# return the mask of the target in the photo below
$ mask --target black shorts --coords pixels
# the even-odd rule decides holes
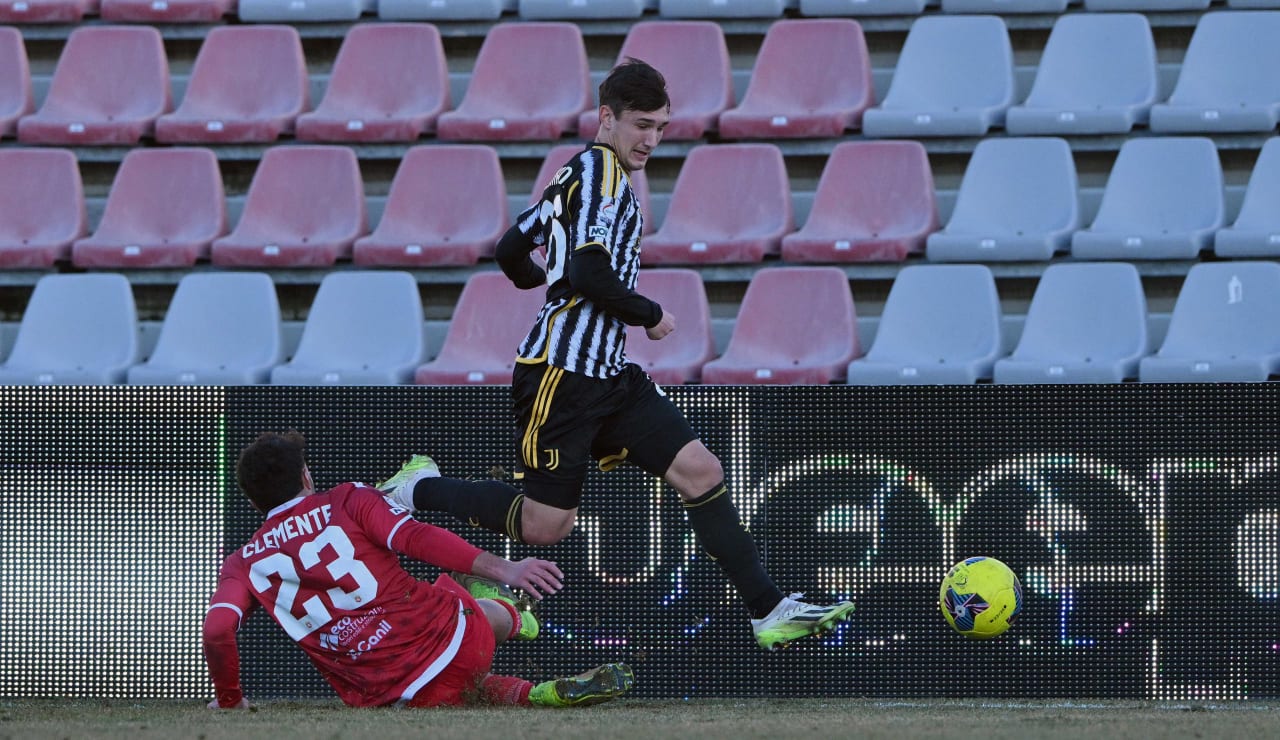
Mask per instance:
[[[583,483],[593,460],[598,461],[601,470],[609,470],[625,460],[633,463],[653,475],[663,477],[680,449],[697,437],[682,413],[638,365],[630,362],[620,375],[607,379],[595,379],[545,364],[516,364],[512,387],[516,424],[517,458],[528,498],[564,510],[579,507]]]

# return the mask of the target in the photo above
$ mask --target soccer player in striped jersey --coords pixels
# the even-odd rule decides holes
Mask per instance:
[[[574,527],[588,466],[594,458],[605,469],[626,460],[663,479],[678,492],[699,543],[722,568],[747,606],[757,642],[768,650],[829,629],[852,613],[852,602],[820,607],[783,595],[762,566],[755,543],[741,521],[727,489],[721,464],[696,436],[684,416],[638,365],[626,361],[626,325],[643,326],[650,340],[660,340],[676,328],[675,316],[635,290],[639,269],[643,215],[628,174],[644,169],[671,117],[664,77],[648,63],[632,58],[614,68],[600,86],[599,127],[594,141],[556,172],[539,201],[520,214],[496,247],[496,257],[504,273],[522,290],[546,286],[546,301],[520,348],[512,386],[524,493],[499,481],[469,482],[441,477],[431,458],[417,456],[381,487],[405,508],[442,511],[532,545],[559,543]],[[530,257],[538,247],[546,250],[545,270]]]
[[[536,624],[501,595],[500,582],[518,586],[535,598],[560,590],[563,576],[554,562],[531,558],[513,562],[481,550],[447,530],[419,522],[375,489],[350,482],[316,493],[305,459],[305,441],[300,434],[264,434],[242,451],[237,464],[237,481],[254,507],[266,515],[266,521],[250,540],[227,556],[203,626],[204,651],[216,693],[209,709],[248,708],[241,686],[236,635],[241,621],[261,605],[301,648],[346,704],[359,707],[390,705],[422,706],[459,705],[473,698],[496,704],[550,706],[588,705],[606,701],[630,689],[634,678],[625,664],[608,664],[579,676],[539,683],[489,673],[496,643],[536,636]],[[398,553],[460,572],[462,581],[491,588],[495,598],[478,599],[451,577],[442,575],[433,583],[415,580],[400,564]]]

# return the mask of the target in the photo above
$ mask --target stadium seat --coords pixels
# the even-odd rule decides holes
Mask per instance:
[[[431,0],[427,2],[420,0],[378,0],[377,10],[379,18],[390,21],[425,20],[431,21],[496,20],[500,18],[504,11],[514,11],[517,6],[517,0]]]
[[[314,112],[303,114],[296,120],[296,139],[303,141],[340,141],[363,142],[410,141],[435,131],[438,116],[451,106],[448,66],[439,31],[432,24],[382,23],[355,24],[347,33],[333,65],[325,95]]]
[[[246,22],[261,23],[265,22],[296,23],[331,21],[354,21],[359,19],[365,8],[365,0],[238,0],[238,15],[241,21]]]
[[[0,195],[0,269],[49,268],[57,261],[69,259],[72,243],[87,232],[87,212],[80,172],[75,156],[70,151],[58,149],[7,148],[0,151]],[[23,173],[21,178],[12,173]]]
[[[508,204],[504,177],[496,150],[480,145],[414,146],[403,157],[391,185],[381,221],[372,234],[355,241],[352,260],[358,265],[413,266],[475,265],[481,257],[492,257],[496,244],[508,225]]]
[[[1149,21],[1144,15],[1135,13],[1065,14],[1055,21],[1037,70],[1035,81],[1025,102],[1010,108],[1006,114],[1005,128],[1010,135],[1073,134],[1128,134],[1135,124],[1145,124],[1159,91],[1156,49]]]
[[[800,230],[782,237],[781,258],[787,262],[895,262],[924,251],[926,237],[938,229],[938,216],[933,179],[926,150],[918,141],[846,141],[835,146],[824,167],[808,217]]]
[[[833,16],[864,16],[897,15],[912,16],[921,14],[928,3],[927,0],[799,0],[800,15],[808,17]]]
[[[659,15],[666,18],[779,18],[788,4],[785,0],[708,0],[659,0],[658,7]]]
[[[1036,13],[1059,14],[1064,12],[1069,4],[1067,0],[941,0],[941,11],[947,13],[989,13],[999,15]]]
[[[12,23],[75,24],[81,22],[86,15],[97,14],[99,7],[99,0],[1,0],[0,5],[0,23]]]
[[[1137,378],[1139,360],[1148,353],[1147,309],[1144,291],[1137,269],[1130,263],[1112,262],[1108,263],[1061,263],[1048,266],[1042,274],[1033,294],[1020,338],[1010,357],[996,361],[993,382],[1020,384],[1116,383]]]
[[[762,261],[765,256],[779,254],[782,237],[794,230],[790,184],[781,151],[771,143],[701,145],[693,148],[686,158],[675,181],[670,203],[662,225],[644,241],[642,262],[645,266],[700,263],[753,263]]]
[[[1153,13],[1175,11],[1202,11],[1208,9],[1211,0],[1083,0],[1084,10],[1092,12],[1132,11],[1146,13]]]
[[[440,352],[434,360],[419,367],[414,374],[414,383],[425,385],[510,385],[517,352],[544,303],[546,288],[523,290],[517,288],[499,271],[474,272],[468,279],[452,312],[452,318]]]
[[[1196,26],[1181,65],[1176,85],[1167,102],[1153,105],[1150,115],[1150,128],[1155,133],[1273,131],[1280,120],[1280,80],[1272,72],[1280,63],[1280,11],[1235,11],[1205,13]]]
[[[464,99],[456,110],[443,113],[438,120],[437,136],[446,140],[556,140],[564,134],[576,132],[579,115],[592,102],[590,72],[582,33],[577,25],[558,21],[496,24],[483,39]]]
[[[703,384],[822,384],[845,381],[848,364],[861,354],[854,304],[847,277],[841,269],[833,267],[786,267],[761,269],[755,272],[744,294],[729,342],[723,355],[703,366],[702,379]]]
[[[60,56],[45,100],[36,112],[21,119],[18,124],[18,139],[25,144],[81,145],[134,145],[144,136],[152,135],[157,118],[172,109],[167,58],[160,32],[149,26],[92,26],[77,28],[71,32]]]
[[[297,351],[289,362],[275,367],[271,373],[271,383],[279,385],[395,385],[410,381],[424,354],[424,315],[416,281],[409,273],[394,271],[345,271],[329,273],[323,278],[307,316]]]
[[[1252,170],[1239,212],[1233,224],[1216,232],[1214,239],[1214,251],[1217,256],[1229,258],[1244,257],[1280,257],[1280,210],[1275,207],[1280,201],[1280,138],[1272,137],[1266,141]]]
[[[0,367],[0,385],[98,385],[123,383],[128,368],[138,361],[139,333],[135,304],[128,279],[118,274],[54,274],[41,277],[37,282],[25,309],[15,342],[7,360]]]
[[[136,148],[126,155],[118,170],[97,229],[91,236],[75,241],[72,250],[72,262],[78,267],[95,268],[188,267],[208,257],[211,243],[228,231],[224,190],[216,156],[211,150],[194,148]]]
[[[1097,214],[1090,226],[1072,235],[1072,255],[1079,259],[1196,259],[1200,252],[1211,245],[1214,233],[1224,225],[1225,213],[1223,174],[1214,142],[1207,137],[1152,137],[1125,140],[1110,173]]]
[[[906,267],[897,274],[885,303],[872,345],[864,356],[849,363],[847,382],[854,385],[970,384],[991,378],[993,365],[1001,352],[1001,305],[994,278],[989,268],[981,265],[916,265]]]
[[[861,26],[851,19],[796,19],[778,21],[771,25],[756,57],[747,89],[739,106],[726,111],[719,118],[719,135],[727,139],[760,138],[836,137],[860,125],[863,112],[875,102],[869,54]]]
[[[555,173],[568,162],[571,157],[583,151],[587,145],[582,143],[567,143],[552,147],[542,161],[528,200],[528,206],[539,200]],[[643,234],[651,233],[655,228],[655,220],[650,209],[650,196],[647,177],[643,169],[628,173],[628,179],[639,200],[644,219]]]
[[[127,383],[135,385],[241,385],[265,383],[269,380],[271,369],[284,361],[281,315],[274,284],[268,274],[247,272],[188,273],[180,280],[166,312],[154,350],[146,361],[127,370]]]
[[[671,105],[671,119],[662,136],[667,141],[700,139],[710,130],[714,130],[721,113],[734,104],[734,95],[731,64],[722,25],[709,21],[649,21],[635,24],[628,32],[617,58],[618,64],[630,57],[642,59],[656,67],[666,78]],[[582,112],[578,120],[578,131],[584,139],[592,140],[599,127],[599,109],[596,105]]]
[[[0,137],[15,136],[18,119],[34,111],[34,101],[28,60],[21,32],[15,28],[0,27]]]
[[[591,20],[608,19],[634,19],[642,16],[646,7],[646,0],[592,0],[588,3],[584,0],[518,0],[518,11],[521,18],[528,20],[571,19]]]
[[[712,329],[709,304],[701,276],[692,269],[659,269],[640,270],[636,291],[656,302],[677,322],[677,330],[659,340],[650,340],[643,327],[627,326],[626,354],[629,360],[639,365],[658,385],[674,385],[699,382],[703,365],[715,358],[716,350]]]
[[[1236,382],[1263,381],[1280,371],[1280,322],[1275,320],[1280,313],[1280,264],[1273,262],[1231,262],[1199,263],[1192,266],[1178,294],[1163,343],[1155,355],[1141,359],[1138,378],[1143,382]]]
[[[863,112],[862,131],[868,137],[984,136],[992,126],[1003,126],[1006,109],[1014,103],[1014,63],[1009,35],[1002,17],[976,15],[972,16],[927,16],[916,19],[911,26],[894,70],[892,81],[882,103]]]
[[[227,266],[286,267],[317,267],[333,265],[339,257],[349,257],[355,240],[368,233],[363,184],[357,159],[352,149],[344,146],[292,146],[270,148],[263,155],[249,188],[240,220],[231,234],[215,241],[211,249],[212,264]]]
[[[216,26],[207,33],[195,60],[183,100],[173,113],[160,117],[156,124],[156,140],[165,143],[271,143],[283,134],[292,133],[296,117],[309,107],[309,82],[299,34],[291,25],[231,26]]]
[[[101,0],[100,13],[102,20],[109,22],[136,22],[157,24],[180,23],[217,23],[235,7],[235,0]]]
[[[928,236],[926,254],[931,261],[1048,261],[1056,252],[1068,250],[1072,234],[1080,227],[1077,174],[1070,147],[1064,139],[1049,137],[1012,138],[986,138],[978,143],[965,171],[951,216],[942,230]]]

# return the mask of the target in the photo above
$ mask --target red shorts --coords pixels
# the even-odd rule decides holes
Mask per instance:
[[[481,681],[490,673],[496,645],[494,632],[486,616],[474,598],[464,589],[447,575],[441,575],[433,584],[456,594],[462,601],[466,624],[461,645],[455,657],[444,670],[417,692],[406,705],[416,707],[453,706],[469,703],[479,696]]]

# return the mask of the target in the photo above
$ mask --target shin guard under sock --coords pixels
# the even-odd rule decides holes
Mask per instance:
[[[524,495],[508,484],[494,480],[469,481],[442,477],[431,477],[420,480],[414,487],[413,499],[415,510],[448,512],[471,526],[480,527],[502,534],[515,541],[522,542],[522,510]]]
[[[754,618],[763,618],[784,597],[761,564],[757,548],[751,535],[742,524],[725,485],[721,483],[697,498],[683,502],[690,525],[703,548],[720,566],[743,600]]]

